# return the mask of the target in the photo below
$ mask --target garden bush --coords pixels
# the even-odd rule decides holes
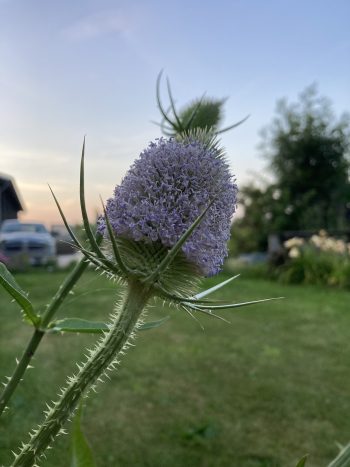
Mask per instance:
[[[344,288],[350,288],[350,244],[342,239],[337,239],[328,235],[325,231],[321,231],[318,235],[314,235],[308,240],[296,237],[287,240],[284,244],[288,254],[286,262],[280,267],[275,269],[273,274],[285,283],[294,283],[315,284],[332,286]]]

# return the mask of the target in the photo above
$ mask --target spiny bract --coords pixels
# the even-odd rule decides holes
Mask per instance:
[[[231,218],[236,208],[237,187],[229,171],[228,165],[215,147],[209,147],[198,140],[182,141],[161,138],[151,143],[141,154],[131,167],[120,185],[116,187],[113,197],[107,201],[107,214],[115,234],[120,237],[146,243],[160,242],[165,247],[172,247],[186,230],[212,200],[213,203],[203,220],[183,246],[182,251],[189,262],[197,267],[201,274],[210,276],[216,274],[221,269],[224,259],[227,255],[227,242],[229,238]],[[104,218],[99,218],[99,232],[105,232],[106,228]]]

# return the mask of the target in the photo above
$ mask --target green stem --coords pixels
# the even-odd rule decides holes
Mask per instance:
[[[31,438],[28,444],[22,446],[20,453],[16,457],[12,467],[31,467],[36,463],[60,431],[67,420],[73,413],[82,395],[89,390],[106,371],[112,368],[118,354],[126,346],[138,320],[151,294],[151,289],[135,280],[129,282],[129,287],[120,311],[112,323],[110,330],[98,343],[85,363],[81,364],[77,373],[68,379],[67,387],[63,390],[59,400],[48,410],[45,421],[40,425],[39,429],[31,434]]]
[[[0,416],[8,405],[9,401],[18,385],[23,378],[25,372],[40,343],[46,331],[36,328],[11,378],[0,396]],[[50,322],[52,318],[68,294],[85,271],[88,265],[85,259],[82,259],[74,268],[61,285],[49,304],[45,312],[41,318],[41,327],[44,329]],[[98,234],[96,238],[98,242],[102,242],[102,237]]]
[[[18,385],[22,379],[25,372],[38,346],[39,345],[44,334],[44,332],[36,328],[15,370],[11,378],[7,384],[5,388],[0,397],[0,416],[6,408],[11,397]]]

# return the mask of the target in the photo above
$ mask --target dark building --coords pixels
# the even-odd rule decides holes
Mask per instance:
[[[0,173],[0,225],[4,220],[11,219],[17,219],[19,211],[23,210],[23,205],[21,201],[13,179],[6,175]]]

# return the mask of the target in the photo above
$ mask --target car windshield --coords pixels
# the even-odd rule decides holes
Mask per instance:
[[[47,233],[47,231],[44,225],[40,224],[18,223],[6,223],[1,227],[1,232],[6,233],[24,232],[35,233]]]

